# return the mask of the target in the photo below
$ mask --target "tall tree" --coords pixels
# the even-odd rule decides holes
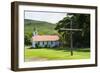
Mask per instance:
[[[74,45],[72,46],[77,47],[90,47],[90,15],[88,14],[79,14],[69,13],[66,15],[72,15],[74,16],[70,17],[67,16],[58,22],[56,28],[55,29],[57,30],[61,37],[61,41],[63,42],[63,45],[65,45],[69,47],[70,45],[70,38],[69,40],[70,36],[70,31],[63,31],[59,29],[64,28],[66,28],[64,29],[70,28],[70,23],[72,20],[72,27],[78,29],[82,29],[82,32],[73,32],[73,40],[74,38],[73,43]]]

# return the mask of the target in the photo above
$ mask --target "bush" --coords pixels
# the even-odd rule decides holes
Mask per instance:
[[[24,36],[24,44],[27,45],[31,45],[31,37],[32,37],[31,33],[26,33]]]

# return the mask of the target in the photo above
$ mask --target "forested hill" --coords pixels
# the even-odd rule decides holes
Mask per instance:
[[[48,23],[50,22],[40,21],[34,20],[24,19],[24,24],[25,30],[24,28],[25,34],[30,33],[32,33],[34,28],[36,28],[38,32],[41,36],[42,33],[43,35],[50,34],[57,34],[57,31],[53,29],[56,27],[56,24]]]

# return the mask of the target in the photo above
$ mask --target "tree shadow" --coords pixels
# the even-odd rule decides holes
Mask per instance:
[[[72,51],[71,50],[71,48],[65,47],[51,47],[53,48],[49,47],[50,48],[46,47],[44,48],[55,50],[59,51],[57,50],[60,50],[66,52]],[[88,48],[73,48],[72,50],[78,52],[90,52],[90,49]],[[35,48],[31,47],[27,48],[28,49],[44,49],[41,47]]]
[[[86,48],[82,48],[84,49],[77,49],[74,51],[81,52],[90,52],[90,51],[89,47],[88,49]]]
[[[49,49],[58,50],[56,51],[60,50],[66,52],[70,52],[71,51],[71,48],[63,47],[65,48],[59,47],[55,47],[57,48],[47,48]],[[90,49],[88,48],[73,48],[72,50],[78,52],[90,52]]]
[[[51,48],[47,48],[49,49],[58,50],[56,51],[60,50],[66,52],[70,51],[70,49],[69,48],[65,48],[64,46],[64,48],[60,47],[55,47]]]

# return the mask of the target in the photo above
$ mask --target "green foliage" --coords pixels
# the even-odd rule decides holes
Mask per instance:
[[[72,13],[74,14],[69,13],[68,15],[73,15],[71,18],[66,16],[66,17],[59,21],[57,24],[56,28],[55,29],[59,32],[57,33],[61,33],[60,34],[63,39],[61,39],[64,43],[65,41],[65,45],[70,47],[70,31],[63,31],[59,29],[64,28],[66,28],[64,29],[70,28],[70,24],[72,20],[72,28],[75,29],[73,28],[78,29],[82,29],[82,32],[76,31],[78,32],[73,32],[73,38],[74,40],[73,41],[74,47],[90,47],[90,15],[88,14],[76,14]]]
[[[24,35],[24,44],[27,45],[31,45],[31,43],[32,33],[27,33],[25,34]]]

